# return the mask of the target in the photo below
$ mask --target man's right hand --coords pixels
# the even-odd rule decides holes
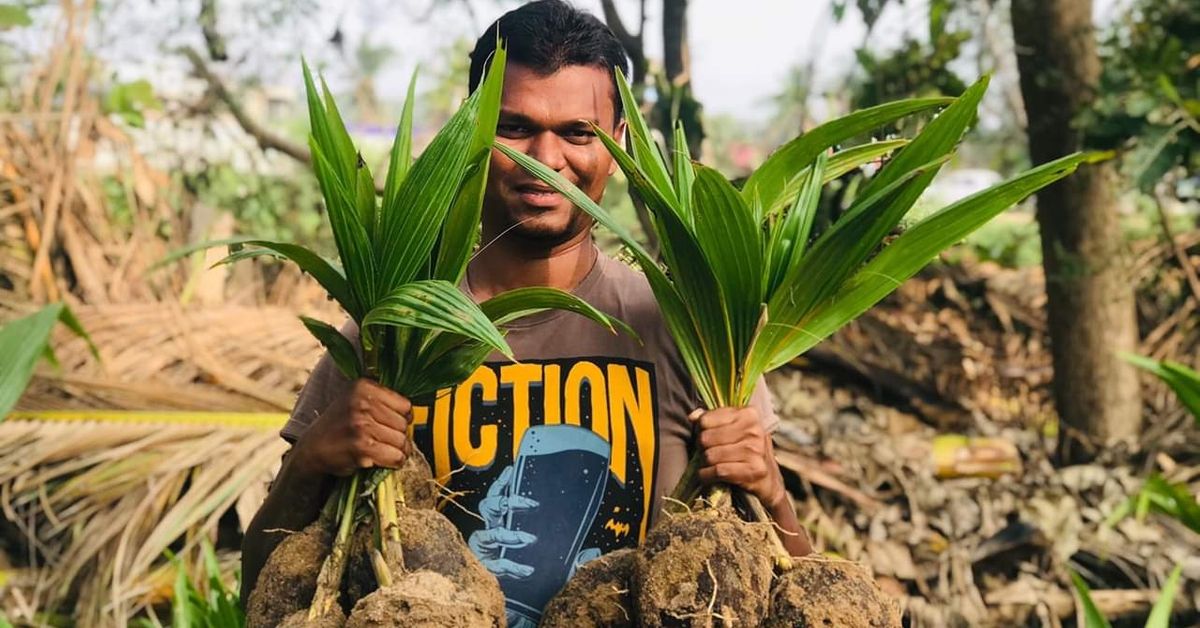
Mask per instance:
[[[305,471],[330,475],[346,476],[361,468],[377,466],[395,468],[402,464],[411,450],[411,443],[407,437],[408,417],[412,407],[409,400],[371,380],[360,379],[355,381],[348,393],[334,400],[329,406],[308,428],[297,442],[291,454]]]

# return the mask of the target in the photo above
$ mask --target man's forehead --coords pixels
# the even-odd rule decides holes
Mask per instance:
[[[536,121],[558,123],[582,119],[604,123],[612,121],[615,114],[612,75],[600,67],[573,65],[565,66],[549,74],[541,73],[521,64],[510,64],[506,69],[501,115],[509,117],[521,117]]]

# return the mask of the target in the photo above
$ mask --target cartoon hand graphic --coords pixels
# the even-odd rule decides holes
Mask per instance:
[[[533,573],[533,567],[515,562],[499,556],[503,548],[523,548],[536,543],[537,537],[529,533],[502,527],[509,512],[526,512],[538,507],[538,501],[518,495],[511,495],[511,484],[514,472],[511,464],[502,471],[479,504],[479,513],[483,519],[486,527],[471,534],[467,544],[484,566],[498,578],[525,579]]]

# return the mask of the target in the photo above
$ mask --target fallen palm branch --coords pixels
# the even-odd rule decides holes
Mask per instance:
[[[91,353],[86,342],[61,330],[53,342],[59,366],[41,365],[17,407],[22,410],[106,409],[125,410],[260,412],[281,412],[290,410],[295,397],[320,353],[320,346],[290,310],[270,307],[219,307],[188,310],[168,303],[134,303],[115,305],[82,306],[73,308],[98,349],[99,360]],[[0,308],[10,304],[14,318],[28,309],[0,298]]]
[[[23,599],[24,604],[6,604],[10,619],[35,623],[54,613],[70,617],[79,625],[123,625],[131,618],[165,599],[164,574],[169,564],[163,554],[168,548],[186,560],[195,560],[201,540],[215,538],[220,520],[230,511],[236,512],[240,528],[249,522],[286,447],[276,432],[285,415],[165,413],[155,420],[153,414],[74,411],[70,415],[52,414],[40,421],[35,413],[18,413],[0,424],[0,509],[28,552],[15,558],[24,562],[25,583],[19,591],[8,591],[6,597]]]

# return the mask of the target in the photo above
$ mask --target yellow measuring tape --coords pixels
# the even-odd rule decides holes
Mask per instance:
[[[101,410],[79,409],[72,410],[14,411],[7,416],[8,421],[71,422],[133,423],[143,424],[150,423],[178,425],[206,425],[228,427],[266,429],[280,429],[289,417],[287,413],[253,412],[151,411]]]

